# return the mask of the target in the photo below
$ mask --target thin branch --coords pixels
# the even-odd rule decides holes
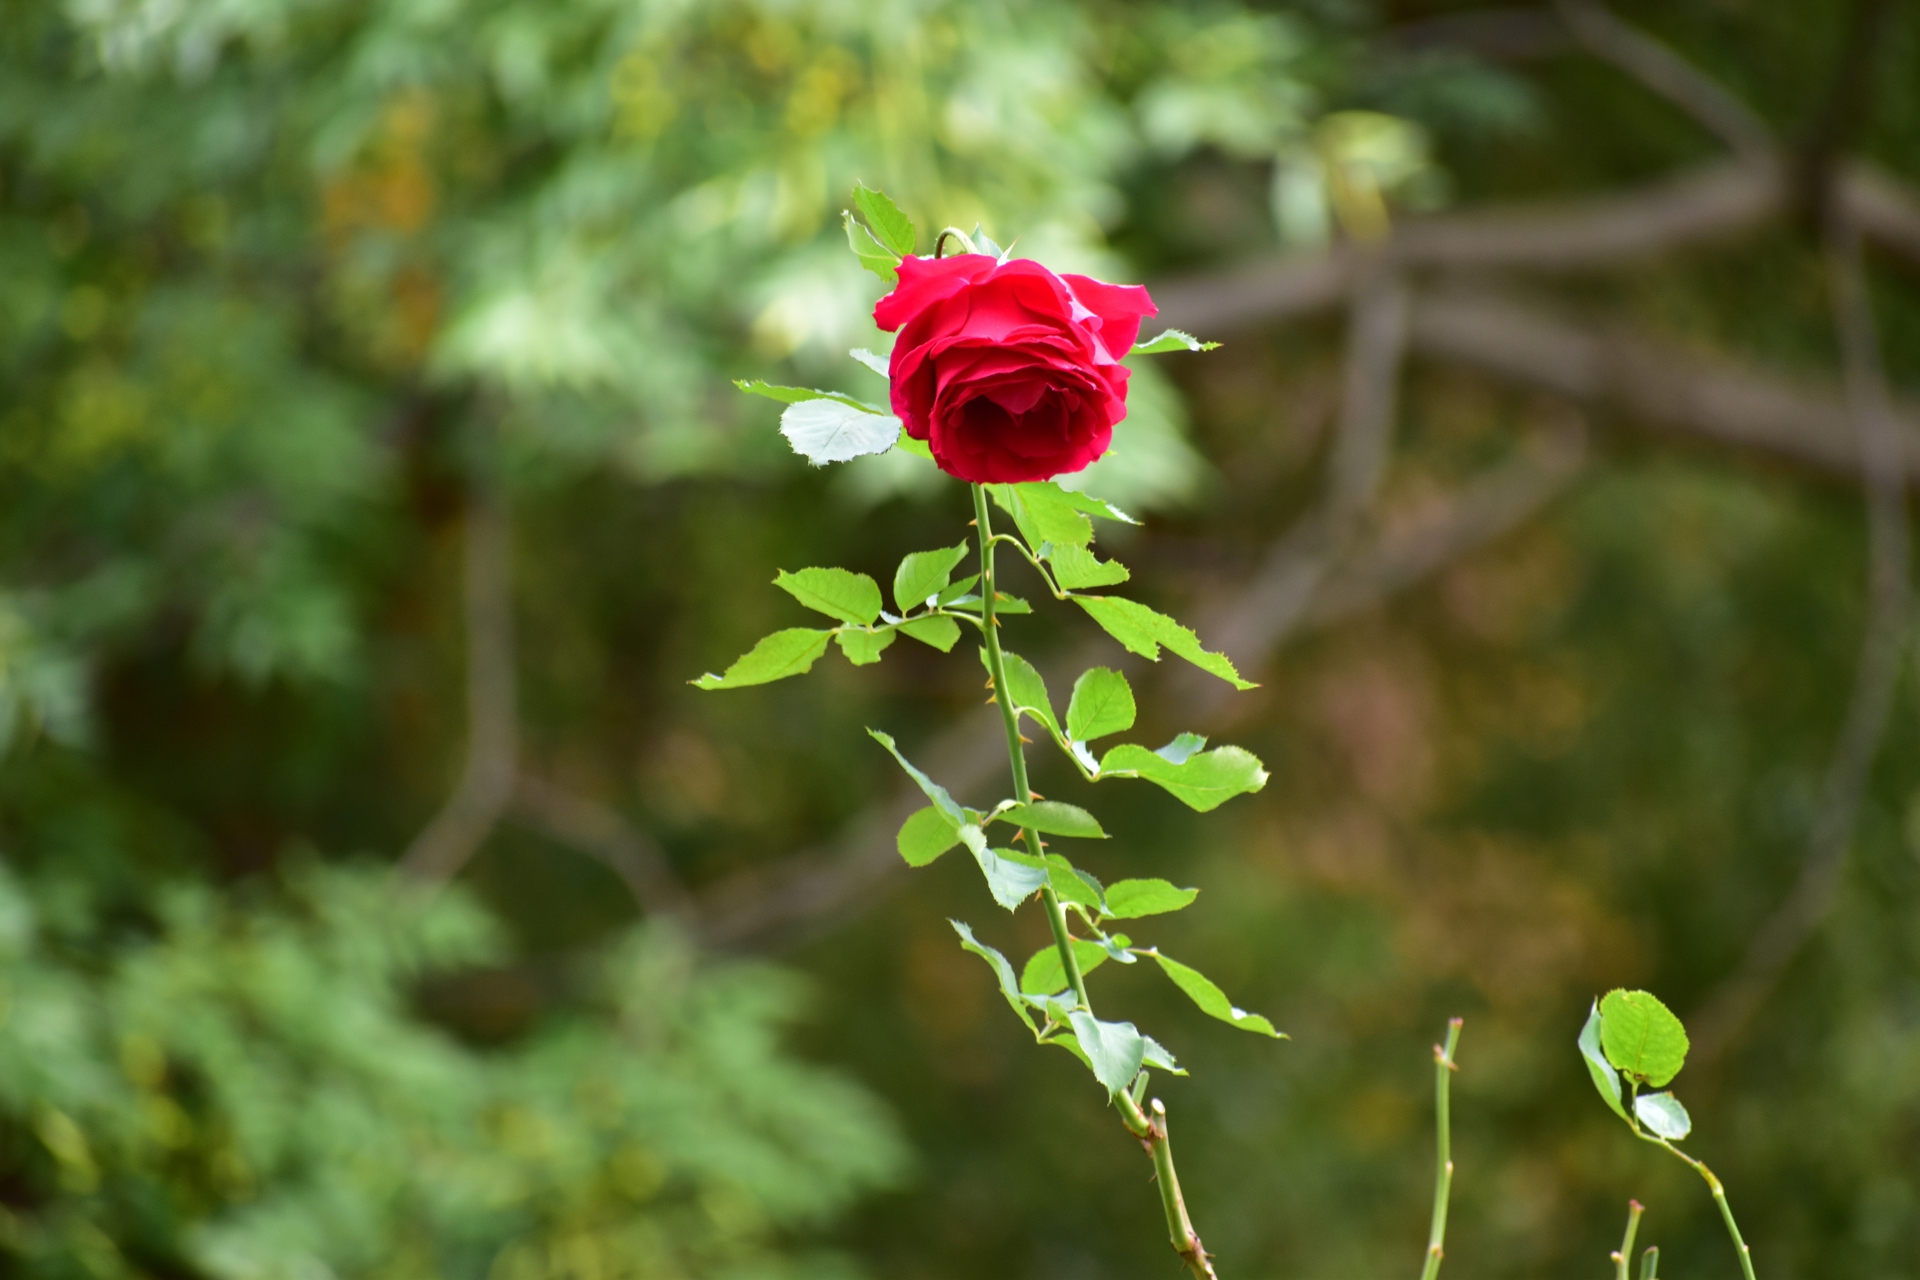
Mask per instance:
[[[1658,95],[1668,100],[1728,145],[1740,157],[1764,162],[1773,154],[1773,143],[1766,125],[1747,106],[1673,50],[1611,14],[1598,0],[1556,0],[1555,7],[1578,42],[1594,55],[1620,68]]]
[[[512,814],[522,822],[561,843],[588,853],[605,864],[621,878],[644,912],[692,921],[695,911],[695,902],[673,871],[662,849],[645,833],[627,822],[616,810],[522,771],[518,776],[512,792]]]
[[[1830,912],[1839,886],[1872,767],[1883,738],[1908,632],[1910,603],[1910,556],[1905,507],[1906,470],[1863,270],[1857,230],[1843,220],[1830,224],[1826,253],[1829,288],[1850,411],[1855,422],[1869,530],[1869,614],[1846,716],[1829,768],[1801,872],[1791,892],[1755,936],[1738,970],[1715,992],[1693,1023],[1696,1060],[1712,1062],[1736,1041],[1788,965]]]
[[[512,795],[517,764],[518,737],[510,569],[510,539],[506,499],[497,479],[480,463],[470,483],[464,523],[464,591],[467,662],[468,745],[464,769],[453,794],[404,855],[397,868],[399,874],[434,888],[456,875],[496,826]]]
[[[1421,1280],[1436,1280],[1445,1254],[1445,1239],[1452,1183],[1455,1171],[1451,1145],[1450,1094],[1451,1077],[1457,1071],[1456,1052],[1463,1019],[1456,1017],[1449,1020],[1445,1043],[1433,1045],[1436,1079],[1436,1179],[1431,1218],[1429,1242],[1422,1269]]]

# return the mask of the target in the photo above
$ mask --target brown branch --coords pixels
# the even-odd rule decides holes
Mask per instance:
[[[664,853],[654,841],[611,808],[522,771],[514,784],[511,809],[513,816],[556,841],[590,854],[618,874],[644,912],[690,920],[694,917],[694,900],[674,873]]]
[[[1618,67],[1679,108],[1727,144],[1738,156],[1765,162],[1774,147],[1767,127],[1749,108],[1673,50],[1611,14],[1598,0],[1557,0],[1554,6],[1578,42],[1592,54]]]
[[[1869,613],[1848,708],[1823,787],[1822,798],[1799,877],[1787,897],[1756,934],[1738,970],[1713,995],[1693,1023],[1695,1052],[1701,1061],[1713,1062],[1738,1039],[1785,969],[1829,913],[1837,893],[1871,770],[1883,739],[1906,640],[1910,611],[1909,550],[1904,494],[1907,481],[1900,434],[1883,369],[1878,338],[1863,272],[1857,231],[1841,221],[1830,228],[1826,253],[1832,309],[1844,370],[1848,406],[1856,425],[1859,464],[1869,523]]]
[[[464,769],[451,797],[409,848],[397,867],[399,874],[434,888],[456,875],[496,826],[513,794],[518,741],[510,571],[510,540],[506,499],[494,476],[477,473],[470,485],[464,523],[464,592],[467,663],[468,745]]]

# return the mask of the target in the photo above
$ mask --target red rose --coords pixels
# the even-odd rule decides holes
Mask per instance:
[[[900,332],[890,358],[891,404],[909,436],[927,442],[939,467],[959,479],[982,483],[1034,481],[1081,470],[1108,450],[1113,425],[1125,417],[1128,371],[1119,362],[1135,343],[1141,319],[1157,312],[1144,286],[1113,286],[1078,275],[1057,275],[1036,263],[971,254],[938,259],[908,256],[900,263],[898,286],[875,305],[874,320],[882,330]]]

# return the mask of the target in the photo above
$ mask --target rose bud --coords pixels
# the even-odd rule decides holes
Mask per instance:
[[[909,436],[927,442],[938,466],[959,479],[983,484],[1035,481],[1081,470],[1107,452],[1114,424],[1125,418],[1128,370],[1119,363],[1134,345],[1142,318],[1157,313],[1145,287],[1111,285],[1078,275],[1058,275],[1031,260],[999,261],[983,254],[968,254],[939,259],[906,256],[899,265],[897,287],[875,305],[874,320],[881,330],[900,333],[890,357],[891,406]]]

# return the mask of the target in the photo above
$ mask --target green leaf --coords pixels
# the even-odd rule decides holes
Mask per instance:
[[[1046,995],[1068,990],[1069,982],[1057,948],[1049,946],[1031,956],[1021,971],[1020,988],[1022,992],[1034,995]],[[1108,959],[1108,953],[1096,943],[1082,939],[1074,939],[1072,944],[1083,975],[1097,968]]]
[[[1030,828],[1042,833],[1077,838],[1106,838],[1106,834],[1096,819],[1087,810],[1062,802],[1041,800],[1025,805],[1016,804],[998,813],[997,817],[1021,828]]]
[[[782,414],[780,431],[794,450],[816,466],[888,451],[902,434],[899,419],[835,398],[817,398],[792,404]]]
[[[1678,1141],[1687,1137],[1691,1129],[1691,1120],[1684,1107],[1671,1092],[1636,1095],[1634,1102],[1635,1113],[1643,1124],[1657,1135],[1670,1141]]]
[[[977,223],[970,239],[974,251],[1004,260],[1008,252],[986,235],[981,224]]]
[[[1108,502],[1076,490],[1062,488],[1061,492],[1069,503],[1083,513],[1131,525],[1139,526],[1142,522]]]
[[[1146,1050],[1145,1040],[1131,1023],[1102,1022],[1083,1010],[1076,1010],[1068,1016],[1076,1038],[1094,1075],[1112,1096],[1127,1087],[1140,1069]]]
[[[1265,1017],[1243,1011],[1232,1005],[1221,988],[1196,970],[1154,951],[1144,953],[1152,956],[1171,980],[1204,1012],[1215,1018],[1244,1030],[1277,1038],[1285,1038]]]
[[[948,586],[952,571],[967,555],[970,545],[964,542],[955,546],[932,551],[912,553],[903,558],[895,573],[893,584],[894,599],[901,612],[905,613],[923,606]]]
[[[850,357],[882,377],[890,379],[890,361],[888,356],[878,355],[866,348],[854,348],[849,351]]]
[[[780,571],[773,582],[808,608],[856,625],[869,626],[878,619],[882,605],[879,588],[871,577],[842,569],[813,567],[791,573]]]
[[[1195,665],[1242,690],[1254,688],[1256,684],[1243,680],[1230,660],[1223,655],[1205,650],[1194,633],[1173,619],[1137,602],[1117,597],[1075,596],[1075,601],[1098,623],[1127,649],[1157,662],[1161,645]]]
[[[907,864],[914,867],[926,866],[960,842],[959,829],[936,808],[928,807],[916,811],[902,824],[896,839],[896,847]]]
[[[915,246],[915,231],[912,223],[890,198],[883,193],[857,183],[853,195],[854,201],[880,245],[898,257],[904,257],[913,253]]]
[[[1031,605],[1024,599],[1001,592],[995,591],[995,610],[998,615],[1028,614],[1032,612]]]
[[[1624,1120],[1629,1119],[1623,1104],[1623,1090],[1617,1073],[1604,1055],[1601,1046],[1602,1015],[1599,1002],[1595,1001],[1578,1040],[1578,1045],[1597,1090],[1614,1112]]]
[[[1074,866],[1063,855],[1047,853],[1045,859],[1052,887],[1063,902],[1077,903],[1097,911],[1103,911],[1105,907],[1105,892],[1099,881],[1092,874]]]
[[[1183,764],[1206,745],[1207,739],[1204,735],[1184,731],[1162,747],[1155,749],[1154,754],[1175,765]]]
[[[935,603],[943,607],[967,597],[979,579],[979,574],[972,574],[950,584],[938,592]]]
[[[960,637],[959,624],[954,618],[942,615],[912,619],[900,624],[898,629],[908,635],[943,652],[950,652]]]
[[[1179,1076],[1187,1076],[1188,1072],[1179,1067],[1172,1054],[1151,1038],[1143,1034],[1142,1038],[1146,1047],[1143,1056],[1143,1067],[1151,1067]]]
[[[1161,755],[1134,744],[1123,744],[1108,751],[1100,761],[1099,776],[1134,776],[1154,782],[1197,811],[1207,812],[1235,796],[1259,791],[1269,778],[1259,759],[1240,747],[1228,746],[1191,755],[1177,765]]]
[[[1085,548],[1093,538],[1091,522],[1071,497],[1051,481],[989,486],[989,491],[996,504],[1011,515],[1024,538],[1037,556],[1044,543]]]
[[[930,447],[925,441],[914,439],[902,431],[894,443],[894,448],[900,451],[911,454],[929,462],[933,461]]]
[[[1033,666],[1018,654],[1003,650],[1002,657],[1007,689],[996,689],[996,697],[1006,697],[1018,713],[1028,714],[1055,733],[1060,731],[1044,680]],[[983,668],[992,674],[987,651],[983,646],[979,652]]]
[[[863,629],[846,629],[838,632],[836,638],[845,656],[852,665],[870,665],[878,662],[882,652],[894,642],[895,633],[890,627],[876,631]]]
[[[949,922],[959,936],[964,949],[983,958],[995,972],[1003,997],[1032,1033],[1036,1030],[1026,1001],[1022,999],[1020,989],[1012,968],[1002,953],[991,947],[978,942],[969,926],[951,918]]]
[[[690,683],[704,690],[744,687],[766,683],[807,672],[813,663],[824,653],[831,632],[804,628],[792,628],[779,631],[765,637],[732,664],[723,675],[706,674]]]
[[[1125,566],[1116,561],[1101,561],[1087,548],[1056,544],[1051,546],[1047,558],[1053,569],[1056,580],[1062,588],[1071,590],[1120,584],[1130,580],[1130,574]]]
[[[1128,919],[1179,911],[1192,903],[1198,895],[1198,889],[1176,887],[1165,879],[1124,879],[1108,887],[1105,892],[1106,913],[1113,918]]]
[[[900,257],[885,246],[864,226],[857,221],[850,210],[842,212],[844,228],[850,246],[861,266],[873,273],[889,284],[897,283]]]
[[[1602,1047],[1609,1062],[1625,1074],[1656,1088],[1663,1087],[1680,1072],[1689,1048],[1688,1037],[1680,1020],[1651,993],[1616,989],[1603,997],[1600,1003]]]
[[[1075,683],[1067,714],[1067,734],[1076,741],[1087,742],[1131,728],[1136,718],[1136,704],[1129,683],[1120,672],[1106,668],[1093,668],[1082,674]]]
[[[1025,865],[1008,851],[990,849],[980,828],[970,823],[959,828],[959,838],[973,854],[987,881],[990,892],[998,904],[1012,912],[1049,882],[1047,872],[1042,868]]]
[[[1131,350],[1129,354],[1136,355],[1158,354],[1175,351],[1203,352],[1218,349],[1221,344],[1217,342],[1202,342],[1182,331],[1170,329],[1153,339],[1139,342]]]
[[[792,404],[816,400],[830,400],[874,415],[887,416],[886,409],[838,392],[771,384],[763,380],[735,380],[733,385],[745,392],[787,404]]]
[[[967,821],[965,812],[952,798],[945,788],[935,783],[923,772],[907,761],[897,748],[894,739],[888,734],[869,728],[868,733],[894,756],[896,760],[934,804],[937,810],[948,819],[956,829]]]

